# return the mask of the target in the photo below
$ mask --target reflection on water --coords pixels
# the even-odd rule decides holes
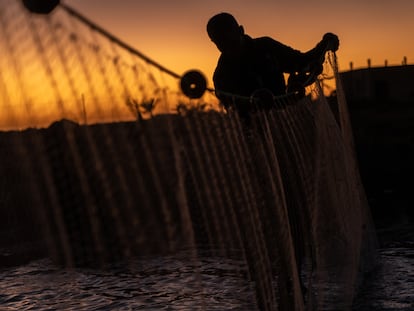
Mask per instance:
[[[165,257],[152,259],[138,260],[125,266],[113,267],[105,271],[98,271],[90,269],[65,270],[54,267],[50,261],[46,260],[37,261],[21,267],[4,271],[0,275],[0,304],[4,310],[138,310],[256,310],[254,291],[247,279],[246,267],[239,261],[220,258],[205,258],[192,263],[188,258],[178,257]]]
[[[355,304],[354,311],[377,310],[399,310],[410,311],[414,310],[414,228],[413,223],[407,223],[384,227],[378,233],[381,241],[380,258],[378,267],[370,273],[360,291]]]
[[[354,310],[356,311],[371,310],[414,310],[414,245],[410,248],[393,248],[381,250],[381,258],[379,267],[369,276],[363,289],[362,289]]]
[[[126,265],[115,266],[107,270],[79,269],[70,270],[57,268],[47,259],[36,261],[27,265],[0,272],[0,303],[2,311],[21,310],[257,310],[254,291],[247,277],[247,269],[241,261],[219,258],[205,257],[194,262],[185,253],[180,256],[149,258],[135,261]],[[414,242],[406,241],[402,244],[391,246],[380,250],[379,266],[368,278],[360,292],[353,309],[354,311],[373,310],[414,310]],[[328,309],[335,310],[331,305]]]

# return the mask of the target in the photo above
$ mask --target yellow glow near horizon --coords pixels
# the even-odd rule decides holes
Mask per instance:
[[[40,16],[33,16],[17,7],[16,2],[0,2],[0,5],[7,5],[2,13],[14,18],[4,19],[0,43],[3,48],[0,52],[0,106],[3,112],[0,116],[0,130],[19,129],[30,127],[45,127],[57,120],[65,118],[81,123],[92,123],[131,120],[137,117],[133,107],[128,106],[128,100],[132,100],[139,105],[152,100],[156,104],[153,113],[170,113],[181,99],[177,97],[178,89],[178,80],[162,72],[157,68],[112,43],[98,33],[82,24],[70,19],[61,9],[50,19]]]
[[[310,49],[319,41],[325,32],[335,32],[340,38],[341,44],[338,52],[339,70],[348,71],[352,61],[354,69],[367,67],[367,58],[371,59],[371,66],[384,66],[386,59],[389,66],[401,64],[405,56],[410,64],[414,58],[414,43],[408,39],[414,26],[409,7],[414,8],[413,1],[397,0],[391,4],[378,4],[371,1],[365,2],[350,0],[345,3],[321,0],[308,4],[295,0],[276,4],[271,1],[261,0],[254,2],[229,0],[225,2],[213,0],[208,3],[190,3],[181,0],[161,5],[159,0],[144,4],[129,0],[112,1],[104,0],[66,0],[67,3],[113,34],[172,71],[181,74],[191,69],[201,70],[207,78],[209,87],[213,87],[211,79],[220,53],[206,35],[205,28],[206,22],[214,14],[221,11],[233,12],[248,33],[254,37],[267,35],[304,52]],[[106,120],[117,115],[131,114],[122,99],[115,105],[108,96],[94,107],[95,97],[102,97],[93,92],[84,71],[75,59],[79,48],[76,44],[68,49],[68,42],[63,42],[65,60],[69,66],[71,73],[69,78],[62,66],[57,49],[46,57],[53,67],[53,78],[44,69],[44,65],[38,57],[38,50],[27,39],[25,32],[31,32],[30,26],[17,27],[10,52],[20,61],[20,69],[6,63],[7,57],[0,61],[2,71],[0,83],[7,84],[7,92],[0,84],[0,99],[3,103],[1,108],[10,110],[1,116],[0,124],[7,126],[16,118],[22,121],[46,123],[61,116],[83,121],[81,97],[85,99],[90,118]],[[93,58],[93,51],[82,51],[92,56],[86,60],[96,71],[88,77],[96,85],[92,88],[102,90],[107,87],[102,79],[99,61]],[[122,98],[122,86],[116,73],[116,67],[105,65],[108,70],[107,76],[116,86],[114,91]],[[87,28],[62,22],[67,31],[72,31],[93,41]],[[18,91],[21,83],[17,77],[19,69],[26,92],[30,89],[30,95]],[[177,89],[178,80],[166,78],[166,85]],[[20,19],[10,14],[10,23],[17,23]],[[400,18],[388,23],[390,14]],[[14,36],[12,30],[3,28],[3,32],[9,31],[8,35]],[[44,27],[39,29],[45,36],[48,28]],[[58,41],[66,34],[58,31]],[[41,16],[34,18],[41,22],[47,19]],[[141,76],[153,74],[145,69]],[[57,88],[52,86],[54,79],[59,82]],[[75,91],[70,85],[71,76]],[[136,78],[129,76],[130,83]],[[175,109],[164,105],[164,109]],[[110,44],[105,49],[112,50]]]

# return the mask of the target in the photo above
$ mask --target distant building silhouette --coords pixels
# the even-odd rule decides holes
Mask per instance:
[[[345,72],[341,72],[341,77],[345,93],[349,101],[367,101],[414,102],[414,65],[392,66],[387,65],[383,67],[370,67],[356,70],[351,68],[351,70]]]

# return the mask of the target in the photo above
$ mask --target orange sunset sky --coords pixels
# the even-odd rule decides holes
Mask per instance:
[[[325,0],[306,1],[302,0],[211,0],[205,1],[173,0],[152,0],[148,1],[128,0],[66,0],[64,2],[146,55],[174,72],[181,74],[190,69],[199,69],[206,75],[211,87],[211,78],[219,54],[205,32],[205,24],[211,16],[222,11],[233,13],[245,29],[246,33],[254,37],[266,35],[302,51],[312,48],[322,37],[325,32],[333,32],[339,36],[341,44],[337,54],[341,71],[349,70],[349,62],[353,62],[355,68],[365,67],[370,57],[372,66],[383,66],[386,59],[389,65],[400,65],[405,56],[410,64],[414,62],[414,42],[413,38],[414,22],[412,15],[414,11],[414,1],[410,0],[377,1],[371,0],[349,0],[345,1]]]
[[[211,79],[220,53],[206,34],[206,23],[214,14],[225,11],[232,13],[244,27],[246,33],[254,37],[269,36],[300,51],[307,51],[318,43],[326,32],[333,32],[340,37],[340,47],[337,53],[340,71],[348,71],[352,60],[354,69],[367,67],[367,59],[371,59],[371,66],[400,65],[406,56],[408,64],[414,64],[414,43],[412,32],[414,28],[414,0],[368,0],[311,0],[207,0],[203,1],[169,0],[60,0],[87,18],[162,66],[179,75],[191,69],[201,70],[208,79],[208,87],[214,88]],[[125,101],[125,83],[133,84],[127,97],[141,103],[151,99],[157,102],[156,113],[168,113],[175,110],[177,104],[188,99],[170,97],[164,101],[161,93],[156,94],[157,87],[146,85],[152,83],[152,69],[139,68],[140,81],[135,81],[136,76],[130,76],[125,82],[117,73],[118,65],[115,61],[104,67],[97,56],[92,48],[82,52],[93,72],[89,78],[79,59],[78,47],[73,40],[68,44],[66,36],[55,37],[50,34],[64,30],[54,25],[56,32],[47,31],[47,18],[39,15],[29,20],[14,0],[0,0],[2,23],[5,27],[0,28],[0,53],[5,56],[0,58],[0,87],[0,105],[4,112],[0,117],[0,129],[19,128],[30,126],[46,126],[55,120],[66,118],[79,122],[87,123],[122,120],[137,117]],[[56,19],[76,34],[88,30],[65,20],[62,10],[57,9]],[[177,81],[164,81],[164,76],[157,82],[178,87]],[[41,33],[42,44],[36,44],[36,32]],[[112,82],[111,90],[105,89],[109,75]],[[41,50],[43,45],[48,47],[46,51]],[[130,69],[128,75],[135,74]],[[77,57],[78,62],[71,63]]]

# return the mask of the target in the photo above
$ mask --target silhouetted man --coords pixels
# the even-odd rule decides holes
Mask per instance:
[[[282,95],[288,92],[298,92],[304,95],[304,87],[312,83],[322,71],[326,51],[336,51],[339,46],[339,40],[337,36],[331,33],[326,33],[318,44],[312,49],[304,53],[283,44],[269,37],[252,38],[244,33],[243,26],[239,25],[235,18],[230,13],[221,13],[214,16],[208,21],[207,30],[210,39],[214,42],[221,53],[213,78],[216,94],[225,107],[233,106],[240,114],[248,129],[250,112],[253,105],[248,101],[237,100],[237,96],[249,99],[255,91],[264,89],[268,90],[274,95]],[[293,232],[297,266],[299,274],[301,269],[303,243],[299,232]],[[299,221],[294,216],[294,211],[290,211],[289,216],[294,224]],[[285,82],[284,73],[290,74],[287,86]],[[256,272],[252,271],[252,276]]]
[[[336,51],[339,46],[339,40],[337,36],[331,33],[326,33],[316,47],[304,53],[285,45],[269,37],[252,38],[244,33],[243,26],[239,25],[235,18],[230,13],[221,13],[214,16],[208,21],[207,30],[210,39],[214,42],[221,53],[213,78],[216,94],[227,109],[232,103],[232,95],[250,97],[255,90],[266,89],[277,95],[281,95],[287,92],[300,91],[307,85],[313,82],[306,73],[312,72],[314,77],[321,73],[326,51]],[[287,88],[284,77],[284,73],[290,73],[291,77]]]

